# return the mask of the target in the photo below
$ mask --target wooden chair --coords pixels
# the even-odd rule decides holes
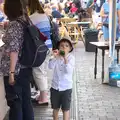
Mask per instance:
[[[63,18],[62,19],[61,17],[60,22],[62,22],[65,27],[68,23],[69,23],[77,21],[76,20],[76,18],[72,18],[67,17]]]
[[[93,23],[92,18],[82,18],[81,22],[91,22],[92,24],[92,21]]]
[[[76,44],[81,36],[81,32],[79,26],[78,28],[78,24],[74,24],[70,23],[71,24],[67,24],[67,26],[66,26],[68,31],[72,41],[72,37],[75,41]]]

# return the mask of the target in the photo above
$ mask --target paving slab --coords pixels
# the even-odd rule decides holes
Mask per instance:
[[[98,70],[97,79],[94,79],[94,53],[86,52],[85,53],[84,45],[81,43],[79,43],[75,51],[76,63],[76,67],[75,71],[76,71],[77,90],[78,106],[79,116],[79,120],[119,120],[120,118],[120,113],[119,115],[120,107],[120,88],[108,86],[108,85],[101,84],[101,52],[99,49],[98,56]],[[107,78],[106,76],[108,76],[107,69],[109,65],[110,61],[110,59],[107,54],[105,57],[105,68],[106,72],[105,75],[105,79]]]
[[[79,41],[78,45],[77,45],[74,53],[76,58],[75,72],[74,75],[74,88],[72,100],[71,111],[71,116],[70,120],[120,120],[120,88],[108,86],[108,85],[101,84],[101,51],[98,52],[98,70],[97,79],[94,79],[94,53],[89,52],[85,52],[83,43]],[[52,110],[49,103],[49,106],[47,107],[34,106],[35,118],[35,120],[53,120],[52,115]],[[106,55],[105,58],[105,80],[108,76],[107,69],[110,62],[110,60],[108,57],[108,55]],[[51,71],[48,72],[49,80],[50,81],[51,81],[51,77],[52,73]],[[59,118],[62,120],[62,113],[60,113]],[[50,82],[49,83],[50,86]]]

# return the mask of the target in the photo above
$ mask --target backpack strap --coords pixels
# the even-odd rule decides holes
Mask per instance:
[[[25,22],[26,20],[31,26],[33,24],[28,15],[27,9],[26,5],[25,0],[20,0],[22,7],[22,9]]]

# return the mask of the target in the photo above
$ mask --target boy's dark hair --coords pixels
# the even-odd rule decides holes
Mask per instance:
[[[72,44],[70,40],[66,38],[62,38],[58,43],[58,50],[60,46],[60,45],[62,42],[66,42],[70,45],[71,49],[69,52],[72,52],[73,50],[74,49]]]
[[[22,5],[20,1],[21,0],[5,0],[4,5],[4,12],[10,21],[13,20],[15,20],[19,17],[23,15]]]

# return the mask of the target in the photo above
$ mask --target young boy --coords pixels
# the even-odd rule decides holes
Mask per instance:
[[[50,90],[51,94],[51,103],[53,111],[53,120],[58,120],[58,114],[60,109],[62,109],[63,113],[63,120],[70,120],[70,114],[69,116],[71,100],[72,90],[72,79],[73,71],[75,63],[75,59],[73,55],[70,53],[73,51],[73,47],[71,43],[68,39],[63,38],[63,39],[59,41],[58,46],[58,50],[54,50],[53,53],[54,57],[53,58],[49,60],[49,68],[54,70],[53,74],[52,85]]]

